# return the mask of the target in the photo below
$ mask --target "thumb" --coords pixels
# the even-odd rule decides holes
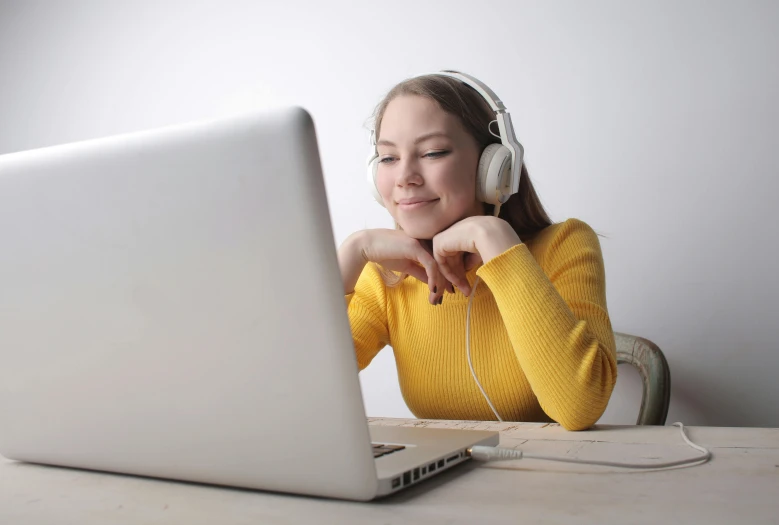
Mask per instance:
[[[477,253],[468,253],[465,258],[465,267],[466,271],[468,271],[482,263],[482,257]]]

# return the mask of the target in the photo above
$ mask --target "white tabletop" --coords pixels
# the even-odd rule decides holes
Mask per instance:
[[[0,458],[0,523],[7,524],[209,524],[381,523],[386,524],[429,523],[495,524],[500,523],[653,523],[779,523],[779,429],[691,427],[687,432],[692,440],[713,450],[714,460],[702,466],[664,471],[624,471],[620,469],[525,460],[481,465],[471,462],[384,500],[367,503],[357,503],[278,494],[17,463]],[[501,431],[501,446],[519,447],[528,452],[617,461],[646,462],[678,459],[699,454],[684,444],[676,427],[601,426],[585,432],[568,432],[556,425],[384,419],[371,419],[374,424],[488,429]]]

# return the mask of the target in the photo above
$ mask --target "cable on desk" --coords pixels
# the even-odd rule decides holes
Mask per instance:
[[[689,446],[701,452],[700,456],[694,458],[650,464],[613,462],[607,461],[587,460],[557,456],[552,456],[524,453],[520,450],[485,446],[474,446],[466,452],[475,460],[487,462],[493,461],[516,460],[526,458],[570,463],[636,469],[650,470],[674,468],[681,466],[691,466],[707,463],[712,457],[711,451],[692,442],[687,436],[682,422],[676,422],[672,426],[678,426],[682,437]]]

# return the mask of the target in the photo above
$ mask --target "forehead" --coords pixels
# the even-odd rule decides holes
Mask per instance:
[[[442,131],[452,135],[464,131],[457,118],[446,112],[434,101],[425,97],[414,95],[403,95],[395,98],[388,103],[382,118],[380,132],[381,138],[393,141],[405,139],[412,139],[421,134],[434,131]]]

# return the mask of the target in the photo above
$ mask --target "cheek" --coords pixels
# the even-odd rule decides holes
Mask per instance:
[[[454,203],[462,205],[470,204],[476,199],[476,184],[475,169],[473,172],[469,169],[463,169],[463,166],[455,166],[439,175],[438,182],[438,186],[445,189],[449,199]]]
[[[475,173],[466,173],[460,178],[458,188],[459,194],[464,201],[472,201],[476,199],[476,177]]]
[[[393,187],[393,182],[391,176],[387,172],[387,170],[380,166],[376,178],[376,185],[380,194],[385,202],[385,203],[391,200]]]

